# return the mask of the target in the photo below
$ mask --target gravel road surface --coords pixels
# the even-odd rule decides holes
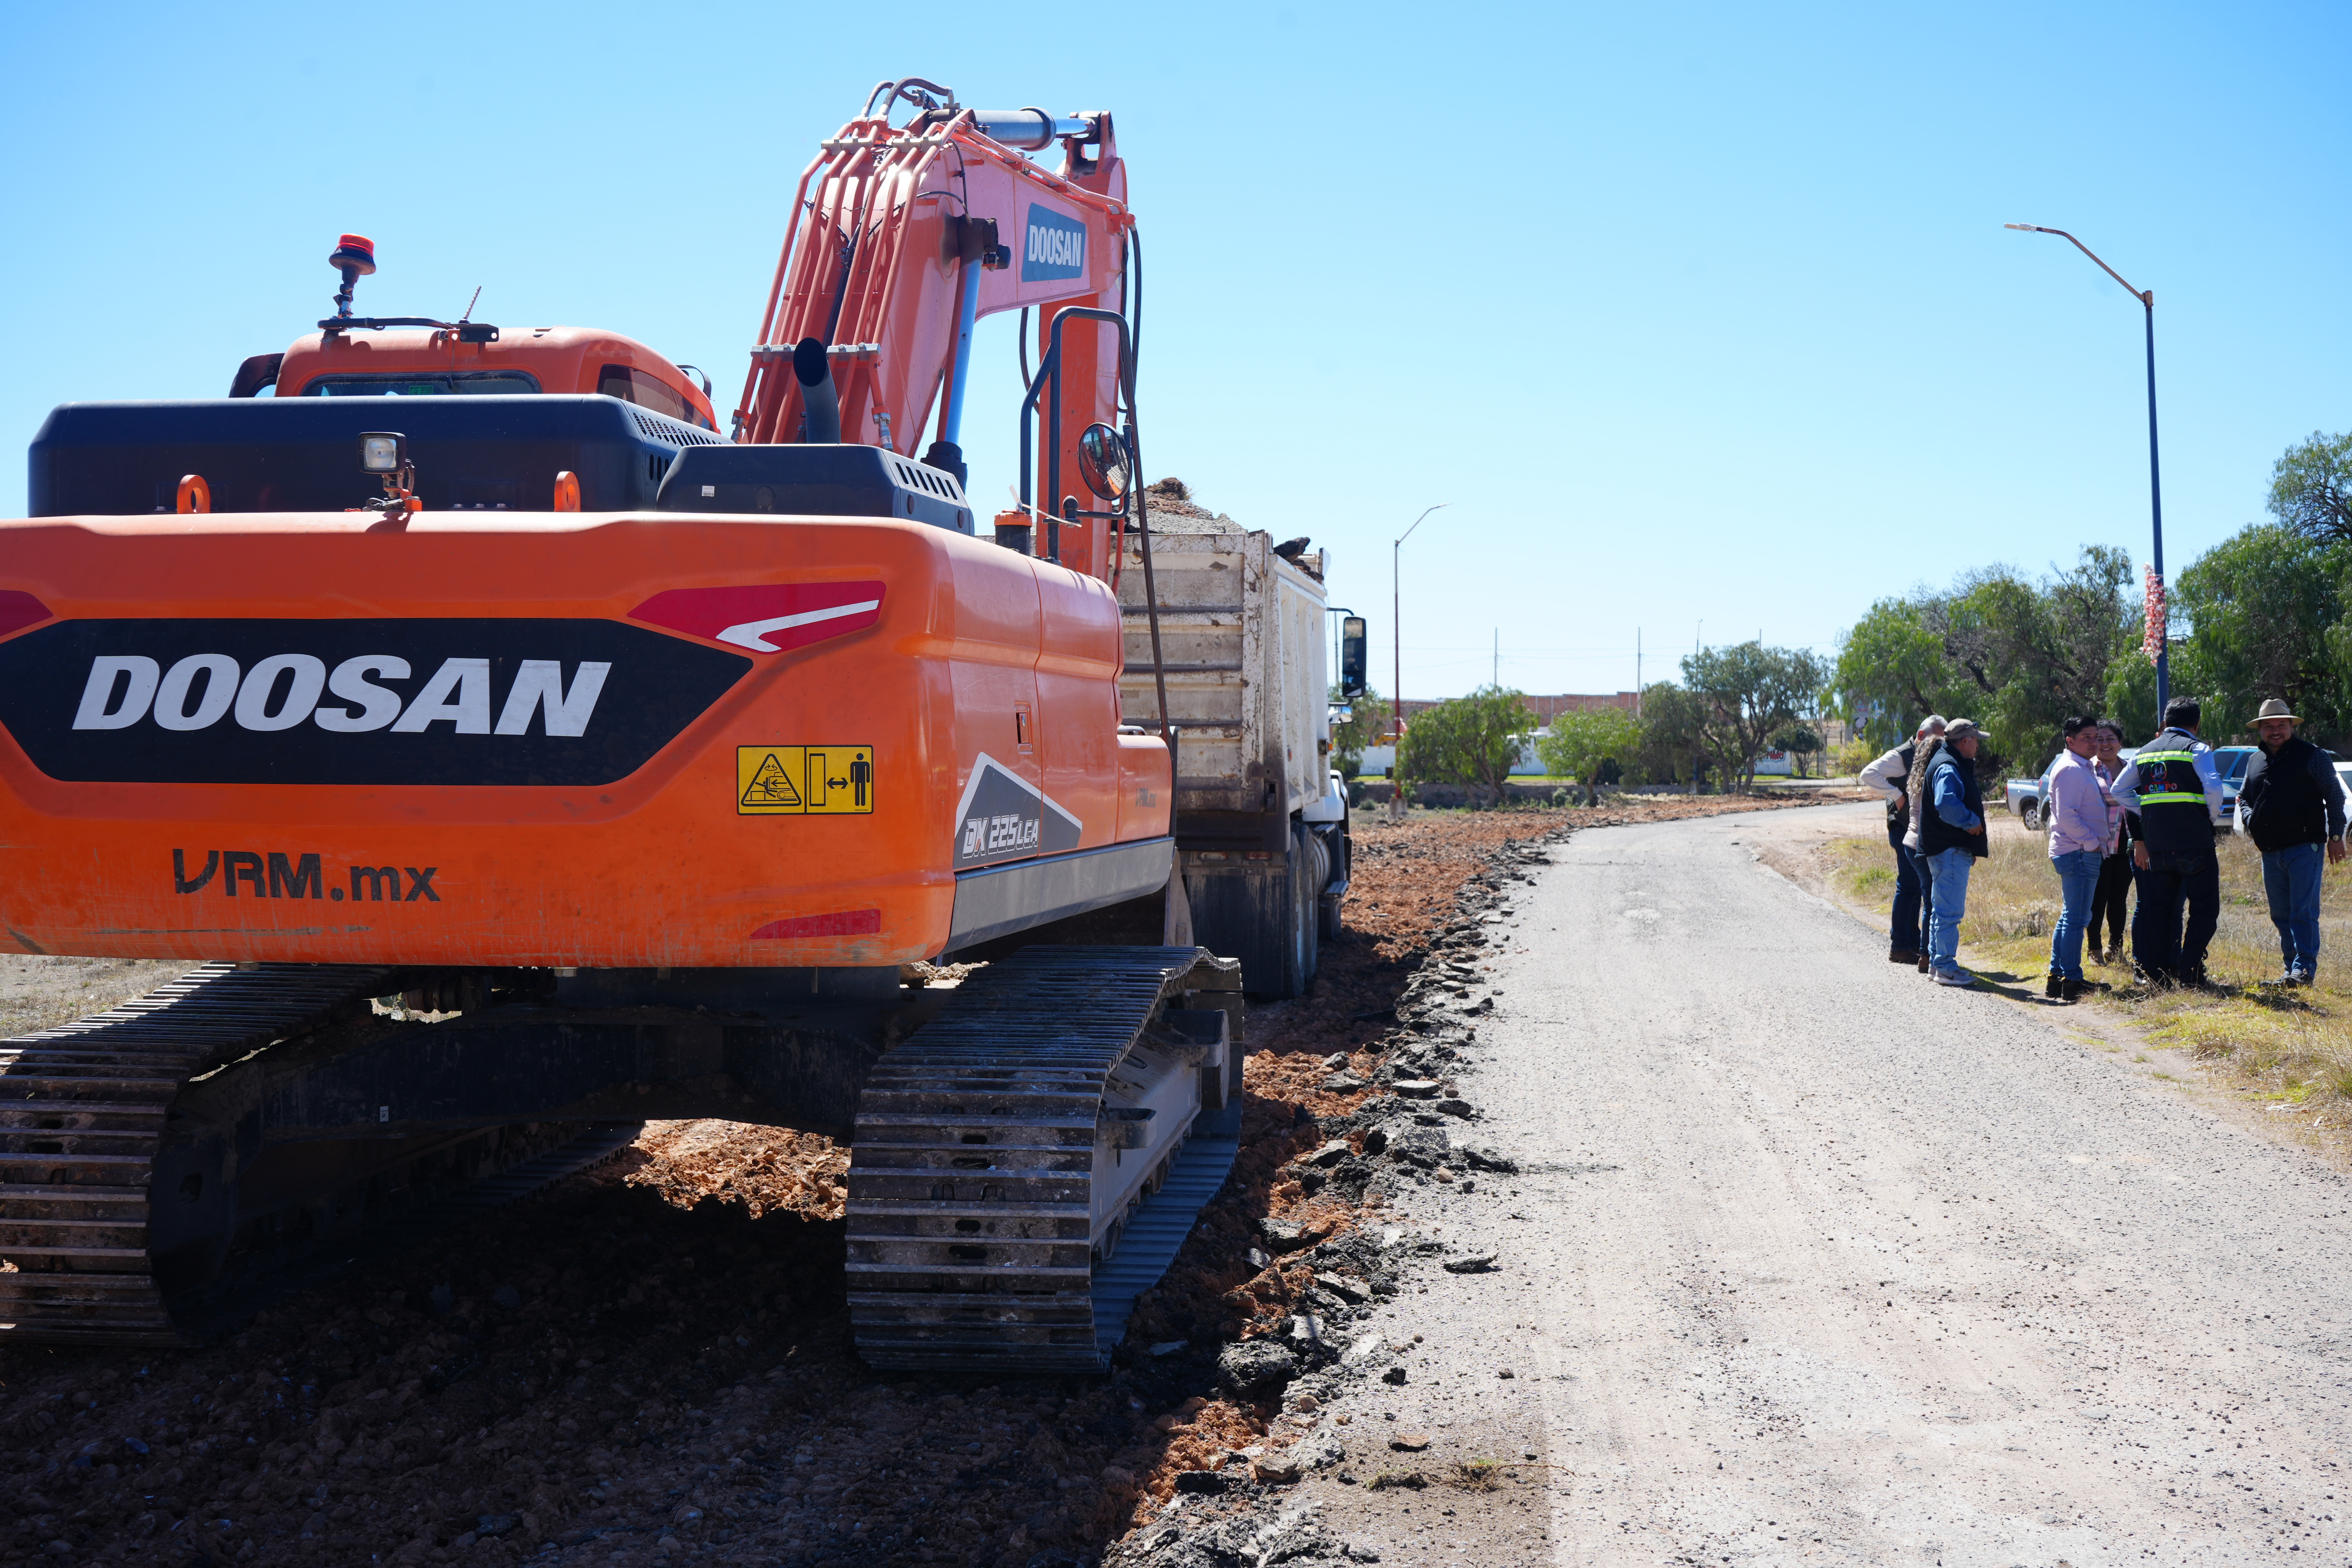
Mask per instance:
[[[1499,1252],[1496,1273],[1462,1278],[1431,1268],[1381,1321],[1409,1381],[1349,1395],[1350,1434],[1427,1433],[1423,1461],[1539,1458],[1498,1490],[1375,1491],[1318,1476],[1298,1496],[1344,1537],[1393,1563],[2109,1564],[2352,1561],[2341,1449],[2352,1439],[2352,1180],[2261,1140],[2000,996],[1946,989],[1885,962],[1884,937],[1757,863],[1765,837],[1867,832],[1879,817],[1869,805],[1580,832],[1519,898],[1485,968],[1496,999],[1460,1089],[1480,1110],[1474,1131],[1522,1163],[1470,1197],[1433,1185],[1399,1205],[1452,1254]],[[1378,1439],[1349,1444],[1359,1483],[1377,1466]]]

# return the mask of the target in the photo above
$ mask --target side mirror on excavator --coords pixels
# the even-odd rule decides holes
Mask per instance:
[[[1081,476],[1089,489],[1105,501],[1118,502],[1125,496],[1131,483],[1131,464],[1128,447],[1119,434],[1109,426],[1099,422],[1089,425],[1079,437],[1077,457]]]
[[[1340,656],[1341,674],[1340,683],[1342,695],[1350,700],[1363,694],[1367,686],[1368,666],[1368,644],[1367,625],[1364,617],[1350,616],[1343,618],[1341,625]]]

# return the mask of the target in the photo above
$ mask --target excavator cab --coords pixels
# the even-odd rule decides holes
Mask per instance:
[[[252,398],[273,387],[277,397],[405,397],[560,394],[605,395],[709,431],[716,428],[708,380],[631,338],[604,330],[559,326],[509,330],[468,319],[447,322],[413,317],[358,317],[351,312],[352,285],[374,270],[373,242],[363,236],[344,235],[329,260],[344,275],[336,313],[281,353],[251,356],[238,366],[228,395]]]

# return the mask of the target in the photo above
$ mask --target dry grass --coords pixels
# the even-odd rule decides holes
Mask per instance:
[[[2132,1019],[2152,1044],[2185,1049],[2222,1080],[2271,1102],[2277,1111],[2322,1132],[2352,1127],[2352,869],[2331,868],[2322,882],[2322,968],[2317,984],[2283,993],[2259,984],[2280,973],[2282,961],[2262,886],[2259,857],[2251,843],[2232,835],[2220,845],[2222,901],[2219,924],[2207,961],[2213,991],[2152,990],[2132,984],[2128,963],[2120,954],[2105,969],[2085,962],[2085,975],[2114,986],[2097,1004]],[[1964,962],[1988,984],[2038,998],[2061,902],[2042,837],[2025,834],[2013,819],[1995,819],[1990,855],[1972,872],[1962,933]],[[1835,889],[1858,902],[1888,909],[1894,884],[1885,840],[1855,837],[1823,847],[1824,866]]]
[[[1452,1483],[1462,1489],[1476,1491],[1497,1490],[1501,1483],[1501,1468],[1496,1460],[1486,1458],[1455,1462]]]

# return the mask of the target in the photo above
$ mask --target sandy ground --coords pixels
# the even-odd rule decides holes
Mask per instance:
[[[1580,833],[1515,905],[1516,941],[1487,967],[1496,1006],[1460,1087],[1521,1172],[1468,1198],[1407,1190],[1391,1216],[1444,1238],[1449,1253],[1497,1253],[1495,1273],[1462,1277],[1423,1264],[1380,1321],[1407,1381],[1359,1384],[1333,1402],[1353,1429],[1429,1436],[1409,1458],[1384,1443],[1350,1444],[1352,1486],[1335,1469],[1310,1477],[1290,1502],[1388,1563],[2230,1563],[2352,1559],[2340,1451],[2352,1437],[2352,1272],[2343,1247],[2352,1182],[2239,1127],[1996,994],[1945,990],[1885,961],[1883,940],[1759,863],[1760,849],[1868,821],[1867,807]],[[1443,1484],[1461,1463],[1516,1459],[1491,1491]],[[1411,1463],[1437,1485],[1370,1491],[1369,1469]]]

